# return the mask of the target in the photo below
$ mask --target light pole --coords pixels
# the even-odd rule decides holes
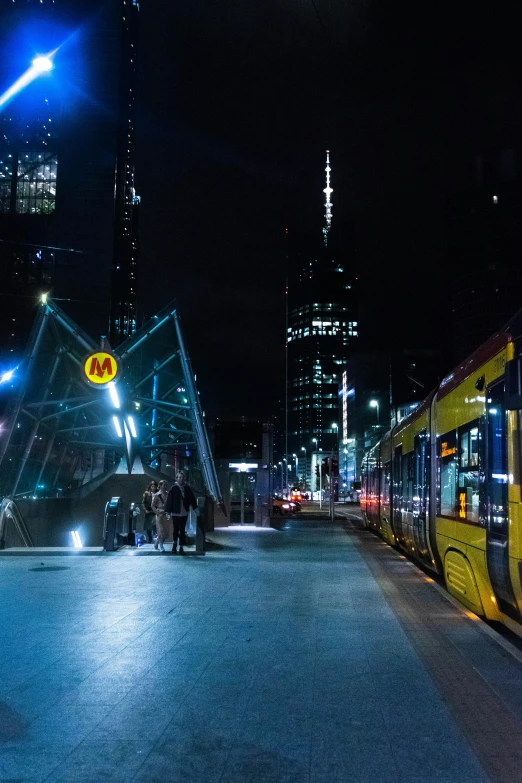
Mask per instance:
[[[304,475],[304,487],[305,493],[307,490],[307,453],[306,448],[302,445],[301,450],[305,452],[304,453],[305,464]]]
[[[319,464],[319,497],[320,509],[322,509],[322,459],[320,459]],[[312,442],[316,444],[317,451],[319,452],[322,450],[318,446],[318,439],[313,437]]]
[[[278,464],[279,465],[281,466],[281,497],[283,493],[283,465],[282,461],[279,461]]]
[[[333,454],[330,463],[330,487],[331,503],[332,515],[333,513],[333,501],[334,503],[333,494]],[[340,472],[339,468],[340,464],[339,443],[339,427],[337,422],[332,422],[332,428],[336,431],[337,439],[337,456],[338,472]],[[333,515],[332,520],[333,522]]]
[[[296,482],[295,480],[296,485],[297,485],[299,481],[298,462],[298,456],[294,453],[293,452],[292,457],[295,458],[296,466],[295,470],[296,474]]]
[[[287,458],[282,458],[285,464],[282,469],[282,490],[283,498],[285,495],[285,491],[287,490],[288,486],[288,462]],[[286,482],[285,479],[285,473],[286,475]]]
[[[315,438],[313,438],[311,442],[313,443],[311,444],[315,444],[315,449],[319,448],[318,447],[318,440]],[[311,471],[312,469],[312,459],[311,461]],[[313,498],[313,491],[312,493],[312,500]],[[316,485],[314,481],[314,486],[316,486]],[[312,476],[311,477],[312,479]]]
[[[379,427],[379,403],[377,400],[373,399],[374,400],[371,400],[369,404],[371,408],[376,408],[377,416],[377,424]]]
[[[344,473],[344,484],[345,488],[344,493],[344,502],[346,502],[346,495],[348,491],[349,487],[348,480],[348,439],[344,439],[343,442],[344,467],[343,465]],[[340,456],[339,459],[340,462]]]

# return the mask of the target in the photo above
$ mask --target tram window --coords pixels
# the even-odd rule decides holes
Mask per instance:
[[[402,446],[398,446],[395,450],[394,464],[397,466],[397,470],[394,471],[393,490],[394,496],[397,500],[399,504],[403,493],[402,472],[400,468],[401,464],[402,452]],[[398,509],[397,501],[394,506]]]
[[[427,501],[427,476],[429,456],[427,448],[427,435],[425,431],[415,436],[414,447],[414,452],[415,456],[414,461],[414,511],[417,515],[424,512]]]
[[[479,524],[479,479],[478,472],[474,471],[460,471],[459,477],[458,517],[472,523]]]
[[[473,426],[472,428],[466,431],[459,430],[460,454],[460,468],[463,469],[471,467],[478,467],[479,461],[479,431],[478,426]]]
[[[488,440],[488,476],[489,498],[489,522],[491,530],[498,533],[505,533],[507,529],[507,461],[505,423],[505,413],[502,401],[503,388],[499,385],[489,390],[487,410]]]
[[[470,523],[479,524],[479,446],[480,442],[478,420],[458,429],[458,440],[460,447],[457,507],[457,517]]]
[[[414,453],[410,452],[406,457],[407,463],[407,511],[412,512],[413,508],[414,486]]]
[[[461,437],[460,443],[461,447],[460,458],[460,467],[463,468],[467,467],[469,464],[469,433],[465,432]]]
[[[438,489],[438,512],[443,516],[456,517],[456,498],[458,465],[456,439],[456,432],[455,430],[438,438],[439,472],[440,483]]]
[[[383,498],[383,502],[387,504],[390,502],[390,493],[391,471],[391,462],[387,462],[384,466],[384,477]]]
[[[515,417],[516,424],[513,428],[513,467],[514,483],[520,487],[522,484],[522,474],[521,470],[522,460],[522,410],[510,411],[510,415]]]

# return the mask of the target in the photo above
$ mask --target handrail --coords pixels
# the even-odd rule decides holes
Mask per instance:
[[[5,548],[5,539],[7,523],[9,521],[13,523],[25,547],[35,547],[24,520],[15,501],[8,497],[4,497],[0,504],[0,549]]]

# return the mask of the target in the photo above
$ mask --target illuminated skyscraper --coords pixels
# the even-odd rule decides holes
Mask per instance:
[[[136,330],[136,282],[139,198],[135,191],[134,166],[137,41],[139,7],[136,0],[114,0],[108,3],[95,0],[16,0],[4,4],[0,16],[0,95],[24,73],[36,56],[53,52],[53,69],[38,76],[0,106],[0,364],[17,360],[24,346],[40,293],[45,292],[56,298],[78,323],[93,334],[108,334],[113,346]]]
[[[342,371],[356,344],[358,333],[357,298],[357,279],[354,268],[353,254],[341,248],[332,228],[332,212],[329,155],[327,151],[325,222],[322,233],[318,230],[313,238],[294,239],[290,232],[288,238],[288,306],[287,329],[287,363],[288,453],[296,453],[305,446],[308,461],[312,451],[320,449],[327,452],[338,447],[339,394],[338,389]]]

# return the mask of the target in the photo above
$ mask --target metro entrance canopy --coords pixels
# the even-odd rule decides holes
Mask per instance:
[[[184,339],[179,315],[173,302],[113,351],[104,337],[99,345],[84,332],[51,299],[41,303],[23,360],[16,373],[16,380],[0,433],[0,497],[19,498],[55,498],[69,495],[93,478],[92,463],[96,460],[98,480],[118,469],[131,474],[139,464],[161,471],[190,460],[191,469],[201,478],[198,482],[219,505],[223,502],[211,453],[201,405]]]

